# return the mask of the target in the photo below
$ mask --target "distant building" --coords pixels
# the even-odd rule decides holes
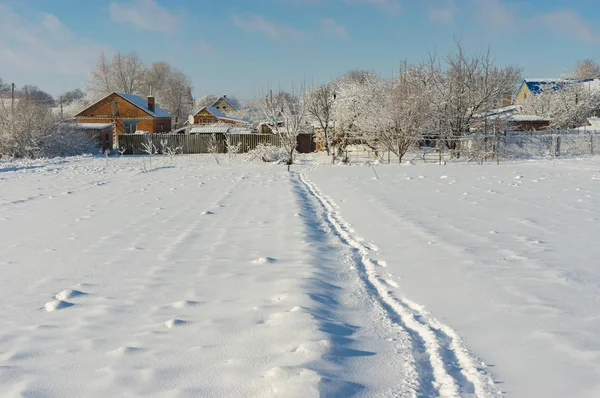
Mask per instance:
[[[548,89],[555,90],[559,90],[570,84],[583,83],[585,88],[596,89],[600,86],[600,79],[524,79],[516,95],[515,103],[519,104],[523,103],[533,96],[537,95]]]
[[[225,114],[216,108],[209,106],[204,106],[198,111],[193,115],[194,124],[210,124],[223,123],[237,125],[241,125],[245,126],[251,124],[251,121],[230,117]]]
[[[226,95],[223,95],[223,96],[219,98],[211,104],[210,103],[210,107],[214,108],[221,112],[221,113],[226,114],[234,112],[238,110],[240,110],[239,109],[235,102],[233,102],[229,97],[228,99]]]

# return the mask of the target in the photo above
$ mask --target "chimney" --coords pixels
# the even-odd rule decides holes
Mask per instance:
[[[148,96],[148,108],[151,112],[155,112],[155,100],[153,96]]]
[[[223,94],[223,98],[227,98],[226,94]]]

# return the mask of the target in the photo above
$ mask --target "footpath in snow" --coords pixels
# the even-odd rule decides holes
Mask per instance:
[[[486,362],[500,388],[510,397],[600,397],[600,246],[595,242],[600,233],[598,209],[600,194],[600,159],[594,158],[550,161],[530,161],[480,166],[472,164],[377,166],[378,180],[369,167],[320,167],[308,173],[311,180],[337,204],[346,221],[365,239],[376,243],[395,284],[394,292],[416,302],[459,333],[470,349]]]

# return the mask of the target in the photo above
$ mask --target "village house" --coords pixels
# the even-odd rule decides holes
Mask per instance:
[[[521,105],[512,105],[506,107],[500,108],[492,111],[484,115],[475,115],[473,126],[471,131],[483,131],[487,132],[500,131],[540,131],[549,129],[550,125],[550,120],[546,118],[534,115],[520,114],[522,107]]]
[[[150,133],[154,133],[169,132],[172,127],[172,115],[155,104],[154,97],[150,96],[146,99],[137,95],[131,94],[124,94],[114,92],[97,101],[74,116],[77,123],[109,123],[113,125],[113,130],[116,136],[124,134],[133,134],[140,131]]]
[[[212,124],[221,123],[237,125],[242,126],[250,125],[252,121],[230,117],[225,114],[217,108],[210,106],[204,106],[198,111],[193,115],[194,124]]]
[[[235,102],[234,102],[225,95],[223,95],[223,96],[219,98],[211,104],[210,103],[210,107],[214,108],[220,111],[221,113],[226,114],[234,112],[239,110],[239,108],[236,104]]]
[[[596,90],[600,89],[600,79],[524,79],[517,93],[515,101],[516,104],[521,104],[525,102],[530,98],[541,93],[545,90],[559,90],[570,84],[582,84],[584,89],[591,90]]]

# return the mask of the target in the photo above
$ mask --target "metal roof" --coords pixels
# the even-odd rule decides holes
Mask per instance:
[[[114,93],[116,94],[139,108],[140,108],[149,113],[151,116],[159,118],[171,118],[173,117],[170,113],[156,105],[154,112],[148,109],[148,100],[138,95],[130,94]]]
[[[205,109],[219,119],[233,121],[238,123],[251,124],[252,122],[248,120],[242,119],[233,118],[226,115],[217,109],[211,106],[203,106],[197,113],[196,111],[196,115],[203,111]]]
[[[541,93],[545,89],[550,88],[553,90],[557,90],[561,89],[567,85],[575,83],[584,83],[592,81],[594,79],[525,79],[523,82],[528,88],[532,94],[537,94]]]
[[[223,100],[233,108],[236,110],[238,110],[239,109],[237,105],[235,103],[225,96],[223,96],[219,98],[210,105],[211,107],[221,100]]]

